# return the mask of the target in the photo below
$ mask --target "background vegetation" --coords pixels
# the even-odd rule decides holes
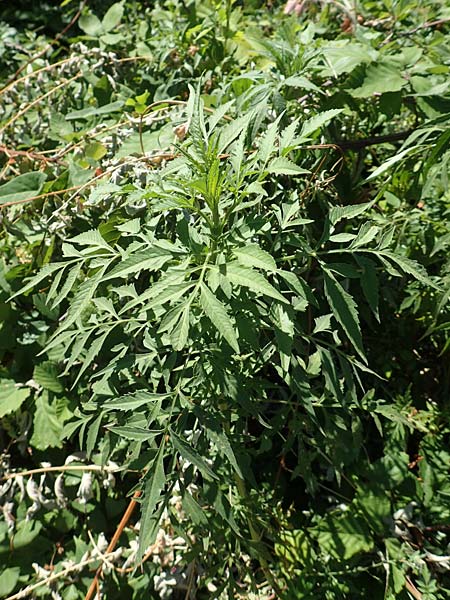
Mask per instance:
[[[4,598],[139,598],[446,599],[450,588],[449,371],[449,227],[450,93],[449,4],[440,0],[311,0],[282,2],[185,0],[161,2],[16,2],[0,6],[0,443],[1,447],[0,596]]]

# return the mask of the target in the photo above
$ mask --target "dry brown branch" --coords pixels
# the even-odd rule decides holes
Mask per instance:
[[[28,104],[20,111],[19,111],[0,128],[0,133],[2,133],[13,123],[18,119],[28,112],[31,108],[47,98],[60,88],[67,85],[73,81],[81,77],[84,73],[80,72],[74,76],[68,79],[63,81],[59,84],[44,94],[40,96],[33,101]]]
[[[139,498],[142,492],[138,489],[134,494],[112,538],[106,550],[105,556],[113,552],[122,533],[137,505],[137,498]],[[93,580],[85,596],[85,600],[91,600],[95,592],[98,588],[98,583],[102,573],[103,567],[103,563],[98,567]]]
[[[40,587],[44,586],[44,585],[48,586],[54,581],[58,579],[66,576],[74,572],[74,571],[78,571],[90,564],[99,560],[100,559],[96,556],[88,559],[65,569],[57,573],[52,574],[38,582],[27,587],[15,594],[5,599],[6,600],[19,600],[28,596],[34,591]]]
[[[60,466],[54,466],[38,468],[19,472],[17,473],[9,473],[1,477],[0,480],[5,480],[39,474],[50,472],[80,471],[115,472],[119,471],[121,467],[111,467],[95,465],[62,465]]]
[[[67,26],[59,33],[55,37],[46,47],[28,60],[27,62],[22,65],[6,83],[4,87],[0,91],[0,93],[4,91],[9,85],[15,81],[18,76],[27,66],[35,61],[45,54],[52,46],[62,38],[69,29],[73,26],[80,16],[82,11],[86,4],[88,0],[82,0],[81,4],[79,9]]]

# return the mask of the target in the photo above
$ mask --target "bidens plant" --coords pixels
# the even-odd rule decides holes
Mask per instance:
[[[62,243],[63,260],[48,264],[18,294],[49,281],[45,299],[51,310],[64,302],[67,308],[45,349],[65,357],[66,373],[75,372],[74,385],[87,373],[89,393],[80,405],[77,418],[65,426],[66,436],[79,430],[80,442],[92,454],[98,438],[103,438],[103,461],[125,440],[128,454],[123,469],[138,462],[142,475],[136,489],[142,490],[138,562],[154,541],[162,517],[169,509],[173,490],[179,490],[184,510],[195,527],[184,532],[199,557],[209,548],[202,543],[204,529],[228,527],[228,535],[219,534],[213,543],[244,551],[259,561],[265,577],[279,594],[284,584],[276,581],[269,567],[271,548],[280,535],[273,510],[258,500],[259,480],[253,464],[269,453],[296,458],[293,476],[303,475],[311,493],[318,486],[312,461],[320,446],[338,481],[343,465],[333,457],[333,442],[327,439],[326,422],[345,407],[342,426],[354,429],[359,417],[351,415],[364,388],[360,375],[371,372],[364,348],[357,298],[364,301],[378,320],[378,271],[386,271],[395,278],[406,272],[427,285],[433,285],[422,266],[392,251],[393,228],[374,222],[366,215],[375,201],[342,207],[327,200],[326,187],[332,180],[321,184],[315,176],[327,147],[308,146],[311,134],[340,111],[329,111],[309,119],[289,120],[283,112],[266,125],[266,106],[234,116],[232,100],[207,114],[200,95],[192,89],[183,115],[186,136],[170,161],[160,168],[148,171],[146,185],[118,188],[122,198],[109,229],[88,230]]]

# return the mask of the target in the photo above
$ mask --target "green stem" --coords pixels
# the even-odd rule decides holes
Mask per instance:
[[[277,596],[281,597],[281,590],[274,578],[267,561],[263,555],[258,552],[258,559],[266,579],[272,587]],[[256,544],[260,544],[263,535],[258,526],[251,517],[249,514],[246,518],[249,529],[251,540]],[[248,499],[248,495],[244,479],[236,472],[234,474],[234,478],[237,490],[241,500],[245,501]],[[230,426],[229,422],[225,421],[224,426],[225,431],[229,436],[230,430]]]

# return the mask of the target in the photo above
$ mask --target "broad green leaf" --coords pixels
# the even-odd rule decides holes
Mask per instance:
[[[317,541],[322,552],[329,554],[334,558],[340,560],[348,560],[357,554],[363,552],[368,552],[372,550],[374,542],[367,527],[361,517],[349,513],[342,517],[338,517],[334,515],[330,515],[322,519],[318,527]]]
[[[50,361],[46,361],[35,366],[33,374],[33,380],[44,388],[55,393],[61,393],[64,388],[61,380],[58,376],[58,369],[56,364]]]
[[[242,266],[234,262],[226,264],[225,276],[232,284],[248,288],[255,293],[266,295],[282,302],[288,302],[267,280],[265,277],[258,272],[250,268]]]
[[[117,2],[110,7],[107,11],[102,20],[102,27],[104,32],[109,32],[115,28],[120,22],[123,16],[124,8],[124,2]]]
[[[87,119],[92,116],[100,116],[108,114],[122,110],[124,103],[123,101],[117,101],[98,107],[89,107],[84,109],[71,112],[66,115],[66,120],[80,120]]]
[[[275,260],[269,253],[262,249],[256,244],[248,244],[248,245],[237,248],[233,250],[233,254],[237,257],[238,261],[245,266],[259,268],[268,271],[276,271],[277,267]]]
[[[140,390],[138,391],[124,395],[114,399],[105,401],[102,407],[106,410],[133,411],[138,408],[145,406],[149,407],[156,402],[164,400],[171,396],[168,394],[160,394],[154,393],[144,390]]]
[[[399,70],[399,66],[392,61],[386,59],[382,62],[372,63],[367,68],[364,80],[361,86],[355,89],[348,90],[353,97],[360,98],[370,98],[374,93],[381,94],[388,92],[395,92],[401,90],[408,82],[406,77],[402,76]]]
[[[97,16],[91,13],[81,15],[78,21],[78,24],[81,30],[85,32],[86,34],[94,37],[100,34],[103,30],[101,21],[99,20]]]
[[[265,169],[266,172],[276,175],[305,175],[311,172],[298,166],[293,162],[289,159],[285,157],[276,157],[269,163]]]
[[[217,477],[202,457],[192,446],[187,443],[172,430],[170,431],[170,439],[175,449],[180,453],[183,458],[198,468],[204,477],[208,479],[217,479]]]
[[[236,353],[240,352],[234,326],[222,302],[215,297],[215,296],[206,285],[202,283],[201,286],[200,301],[203,309],[212,323],[217,329],[220,334],[226,340]]]
[[[20,175],[0,186],[0,205],[11,202],[21,202],[39,195],[43,185],[47,178],[46,174],[40,171],[35,172],[31,172]]]
[[[378,53],[366,44],[349,42],[341,39],[329,42],[322,47],[322,53],[327,67],[322,71],[321,75],[325,77],[331,76],[336,77],[344,73],[349,73],[355,69],[355,67],[364,63],[370,63],[377,58]]]
[[[159,449],[157,454],[146,476],[147,481],[144,489],[144,493],[141,505],[141,517],[138,554],[137,561],[141,560],[148,546],[153,543],[155,536],[156,538],[157,529],[155,525],[155,515],[157,506],[166,483],[166,479],[163,462],[164,456],[164,448],[163,444]]]
[[[16,586],[18,582],[20,574],[20,567],[4,567],[0,575],[0,597],[5,598],[11,594]]]
[[[23,402],[29,397],[31,390],[27,387],[17,387],[15,381],[8,379],[0,379],[0,418],[19,409]]]
[[[36,408],[33,421],[33,433],[30,442],[37,450],[46,450],[50,447],[62,447],[62,432],[65,419],[61,418],[56,401],[49,402],[47,394],[43,394],[37,397],[36,404]]]
[[[323,270],[325,294],[333,314],[344,330],[347,336],[362,359],[366,361],[363,347],[358,315],[357,306],[351,295],[346,292],[338,281],[334,278],[328,270]]]

